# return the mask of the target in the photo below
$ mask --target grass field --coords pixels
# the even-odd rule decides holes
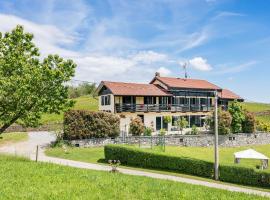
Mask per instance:
[[[81,148],[69,147],[67,153],[61,148],[51,148],[46,150],[46,154],[50,156],[59,157],[67,159],[95,163],[104,160],[104,152],[103,147],[87,148]],[[164,153],[159,150],[155,149],[151,150],[152,149],[143,149],[146,151],[151,151],[158,152],[162,154],[167,154],[177,156],[193,158],[214,162],[213,151],[213,147],[186,147],[170,146],[166,146],[166,150]],[[268,145],[263,145],[244,147],[224,148],[220,148],[220,164],[235,165],[234,160],[233,153],[250,148],[252,148],[259,152],[264,154],[270,158],[270,144]],[[243,166],[252,168],[256,169],[256,165],[260,165],[260,161],[248,160],[243,160],[236,166]],[[270,172],[270,168],[264,171]]]
[[[12,133],[4,133],[0,135],[0,146],[5,144],[10,143],[19,142],[27,140],[28,136],[29,135],[25,132],[14,132]]]
[[[230,199],[247,200],[268,199],[262,197],[204,187],[187,184],[136,176],[126,175],[122,174],[79,169],[45,163],[36,163],[24,159],[5,156],[0,156],[0,184],[2,185],[0,195],[0,199],[33,199],[37,200],[42,199],[59,199],[63,200],[68,199],[140,199],[182,199],[199,200]]]
[[[242,107],[246,109],[251,112],[255,113],[256,114],[257,112],[268,111],[270,110],[270,104],[257,103],[245,102],[243,104],[242,102]],[[261,116],[256,116],[256,119],[262,122],[269,123],[270,123],[270,115],[263,115]]]
[[[84,96],[74,99],[76,102],[73,108],[72,109],[80,110],[84,110],[97,111],[98,109],[98,100],[92,97],[88,96]],[[41,119],[41,123],[43,124],[52,123],[62,122],[63,120],[63,113],[59,114],[44,114]]]
[[[254,113],[268,110],[270,110],[270,104],[259,103],[247,102],[243,102],[242,105],[243,108],[246,109],[251,112],[256,112]]]

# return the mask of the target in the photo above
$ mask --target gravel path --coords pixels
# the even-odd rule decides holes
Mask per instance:
[[[0,152],[18,155],[25,156],[31,159],[31,160],[35,160],[36,145],[40,146],[38,161],[47,162],[68,166],[79,168],[90,169],[95,170],[110,171],[111,167],[103,165],[89,163],[69,160],[59,158],[49,157],[44,154],[44,148],[51,142],[55,140],[55,136],[51,133],[47,132],[29,132],[29,140],[24,142],[12,144],[8,146],[4,146],[0,147]],[[171,180],[173,181],[180,182],[197,185],[200,185],[213,188],[228,190],[228,191],[241,192],[249,194],[253,194],[268,197],[270,198],[270,193],[246,188],[228,185],[223,184],[192,179],[169,175],[154,173],[131,169],[118,168],[121,173],[126,174],[140,176],[144,176],[159,179]]]

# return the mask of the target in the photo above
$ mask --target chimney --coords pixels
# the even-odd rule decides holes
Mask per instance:
[[[156,72],[155,75],[155,77],[160,77],[160,73],[158,72]]]

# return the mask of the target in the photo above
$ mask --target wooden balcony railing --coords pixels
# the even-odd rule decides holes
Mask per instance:
[[[181,104],[183,105],[177,104],[117,104],[115,105],[116,111],[117,113],[124,112],[204,112],[213,111],[213,108],[215,107],[208,105],[195,105]]]

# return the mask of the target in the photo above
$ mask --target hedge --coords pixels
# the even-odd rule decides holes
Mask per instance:
[[[209,178],[213,178],[214,170],[213,172],[214,164],[213,163],[205,161],[183,157],[179,157],[161,154],[153,152],[146,152],[143,150],[125,146],[121,145],[107,145],[104,147],[105,159],[108,160],[120,160],[121,163],[125,165],[134,166],[145,168],[151,168],[172,171],[193,175]],[[219,172],[220,180],[222,181],[241,184],[246,185],[250,185],[270,188],[270,173],[260,172],[250,168],[246,168],[233,166],[223,166],[222,164],[219,168]]]
[[[220,177],[218,178],[222,181],[247,185],[257,186],[270,188],[270,173],[258,171],[253,170],[255,169],[242,167],[234,166],[222,166],[222,164],[219,168]]]
[[[213,163],[205,161],[194,159],[182,157],[178,157],[165,155],[156,153],[147,152],[137,149],[131,147],[127,147],[119,145],[107,145],[104,147],[105,159],[108,160],[120,160],[121,163],[125,165],[135,166],[147,168],[152,168],[168,170],[183,173],[200,176],[209,178],[213,178]]]
[[[71,110],[64,113],[64,139],[70,140],[75,139],[97,138],[104,137],[115,137],[119,135],[120,131],[120,118],[115,115],[110,113],[104,112],[96,112],[80,110]]]

